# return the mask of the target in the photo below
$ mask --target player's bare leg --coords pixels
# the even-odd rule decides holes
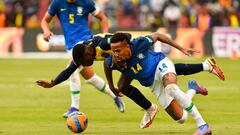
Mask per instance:
[[[118,109],[120,112],[124,112],[125,110],[125,106],[123,102],[120,97],[115,95],[110,89],[108,85],[103,79],[96,75],[91,66],[87,67],[84,67],[84,68],[80,73],[86,81],[87,82],[91,84],[100,91],[111,96],[114,100],[115,104],[117,105]]]
[[[169,106],[164,110],[175,120],[180,123],[184,123],[186,121],[187,117],[187,113],[178,103],[175,99],[173,99]]]
[[[86,80],[90,79],[91,78],[92,78],[95,73],[91,66],[87,66],[89,67],[84,67],[84,68],[80,73],[82,77]]]

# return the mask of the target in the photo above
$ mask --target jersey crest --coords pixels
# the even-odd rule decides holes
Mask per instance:
[[[82,15],[83,8],[79,6],[78,8],[77,6],[77,15],[83,16]]]
[[[144,59],[145,57],[143,53],[141,53],[136,56],[140,59]]]

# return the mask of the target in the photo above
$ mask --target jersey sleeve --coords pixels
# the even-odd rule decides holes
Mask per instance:
[[[106,50],[111,50],[110,41],[112,35],[106,34],[101,41],[99,45],[101,48],[101,49]]]
[[[57,12],[57,4],[56,0],[53,0],[50,5],[48,9],[48,13],[52,16],[54,16]]]
[[[55,85],[56,85],[68,79],[72,74],[79,66],[80,65],[77,65],[72,61],[70,65],[57,76],[54,80]]]
[[[97,34],[99,35],[94,36],[93,41],[93,43],[100,47],[102,50],[111,50],[110,41],[110,40],[112,36],[111,34],[107,34],[103,35],[99,34],[101,35]]]
[[[151,36],[145,36],[143,37],[139,37],[135,39],[132,41],[132,45],[133,49],[131,49],[135,52],[142,52],[148,49],[150,49],[148,48],[154,44],[153,40]]]
[[[97,15],[99,13],[100,9],[100,8],[97,7],[94,1],[90,0],[88,0],[87,8],[89,13],[94,14],[92,15]]]

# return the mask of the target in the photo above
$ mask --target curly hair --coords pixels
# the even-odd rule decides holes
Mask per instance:
[[[110,43],[115,43],[124,41],[124,40],[128,43],[130,43],[131,35],[132,34],[119,32],[117,33],[116,33],[112,36],[110,41],[112,42]]]

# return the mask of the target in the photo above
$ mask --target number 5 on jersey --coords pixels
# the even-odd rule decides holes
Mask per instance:
[[[74,14],[69,14],[69,23],[72,24],[73,24],[75,20],[74,19]]]

